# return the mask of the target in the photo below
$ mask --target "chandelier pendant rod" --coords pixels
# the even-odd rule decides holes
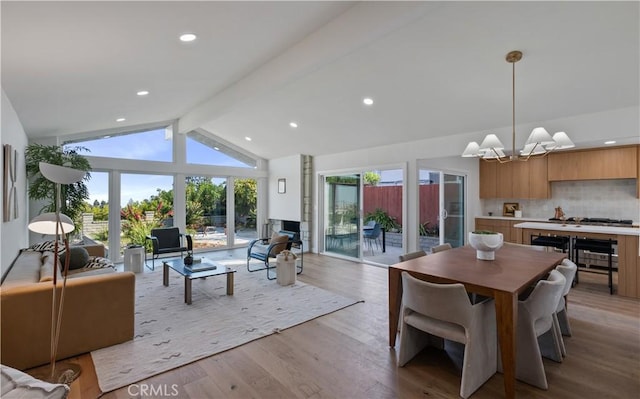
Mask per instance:
[[[516,131],[515,130],[515,62],[512,62],[512,152],[511,159],[517,159],[517,156],[515,150]]]

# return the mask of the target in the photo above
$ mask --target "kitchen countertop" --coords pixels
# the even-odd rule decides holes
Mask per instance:
[[[529,221],[544,222],[548,221],[548,218],[537,218],[523,217],[515,218],[517,217],[501,216],[477,216],[476,218],[484,219],[499,220],[504,220],[525,221]]]
[[[546,230],[568,232],[574,235],[579,235],[579,232],[623,235],[640,236],[640,228],[634,227],[618,227],[610,226],[588,225],[580,225],[580,226],[569,224],[564,226],[558,223],[528,222],[522,222],[513,226],[517,228]]]

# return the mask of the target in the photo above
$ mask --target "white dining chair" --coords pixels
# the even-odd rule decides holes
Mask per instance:
[[[402,262],[409,260],[418,258],[424,256],[428,254],[423,250],[413,252],[402,255],[399,256],[399,261]]]
[[[556,267],[556,270],[563,274],[566,280],[564,288],[554,315],[554,326],[557,332],[556,334],[559,338],[559,343],[562,355],[566,357],[566,348],[562,336],[571,336],[572,333],[567,312],[567,297],[572,285],[575,276],[577,272],[577,265],[570,260],[564,259],[561,264]]]
[[[547,280],[540,280],[526,300],[518,302],[516,373],[517,379],[542,389],[549,389],[542,359],[543,353],[550,353],[544,356],[560,362],[562,357],[560,349],[556,344],[558,341],[555,337],[556,332],[553,321],[553,316],[556,310],[565,285],[565,277],[559,272],[552,269]]]
[[[450,243],[446,243],[442,244],[432,247],[431,251],[432,253],[436,253],[451,249],[452,249],[452,247]]]
[[[404,366],[427,345],[443,348],[443,338],[465,344],[460,388],[460,397],[467,398],[497,372],[497,349],[495,305],[492,299],[476,304],[470,304],[464,284],[435,284],[417,279],[403,271],[402,276],[403,291],[402,302],[400,344],[398,363],[400,367]]]

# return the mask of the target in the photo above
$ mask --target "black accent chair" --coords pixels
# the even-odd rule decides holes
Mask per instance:
[[[300,249],[300,253],[295,255],[300,257],[299,266],[297,261],[296,273],[301,274],[303,270],[303,244],[299,237],[298,233],[282,230],[278,232],[278,236],[287,236],[286,241],[277,241],[273,239],[275,237],[254,240],[250,243],[247,252],[247,271],[252,272],[263,270],[267,270],[267,278],[270,280],[276,279],[276,275],[272,278],[269,271],[277,267],[270,264],[270,259],[275,259],[277,255],[284,250],[290,250],[294,246]],[[250,266],[250,259],[256,259],[264,262],[264,267],[253,269]]]
[[[145,236],[145,241],[151,241],[152,245],[152,265],[149,269],[154,270],[155,268],[154,260],[158,258],[160,254],[166,254],[180,252],[182,258],[182,256],[184,251],[192,251],[193,247],[192,243],[192,239],[190,235],[181,233],[177,227],[172,227],[170,228],[159,228],[151,230],[151,235]],[[147,251],[145,251],[145,265],[149,267],[147,261]]]

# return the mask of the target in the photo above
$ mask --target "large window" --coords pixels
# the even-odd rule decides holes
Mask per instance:
[[[186,180],[186,220],[187,230],[193,237],[194,250],[222,248],[228,246],[227,212],[226,207],[227,178],[213,178],[194,176],[188,176]]]
[[[232,149],[230,145],[226,144],[210,135],[207,135],[198,131],[192,131],[187,134],[186,147],[187,163],[208,165],[242,167],[255,167],[256,163],[255,159],[248,156],[237,150]]]
[[[98,139],[84,140],[80,142],[68,143],[64,146],[79,146],[87,148],[89,152],[85,155],[115,158],[154,161],[172,162],[172,149],[173,147],[171,129],[167,128],[157,129],[112,136],[106,135]]]
[[[143,245],[152,228],[174,226],[192,235],[195,249],[199,251],[241,246],[256,238],[257,200],[257,177],[266,177],[264,169],[257,172],[258,159],[245,151],[212,136],[207,132],[198,130],[187,134],[172,134],[172,129],[160,126],[124,132],[120,131],[112,135],[101,134],[100,138],[68,141],[64,147],[85,147],[89,151],[81,153],[89,158],[92,168],[91,179],[87,184],[90,198],[87,204],[87,213],[93,214],[97,225],[92,227],[89,238],[111,247],[109,257],[115,261],[121,260],[124,249],[131,244]],[[176,152],[177,148],[185,148],[184,154]]]
[[[152,228],[173,226],[174,205],[173,196],[173,176],[159,175],[122,174],[121,179],[120,222],[121,227],[120,256],[128,245],[146,245],[145,237],[150,234]]]
[[[81,236],[79,239],[87,241],[92,241],[103,244],[108,248],[109,230],[108,224],[109,210],[109,174],[106,172],[91,172],[91,182],[90,199],[88,202],[83,214],[81,227],[78,231]]]

